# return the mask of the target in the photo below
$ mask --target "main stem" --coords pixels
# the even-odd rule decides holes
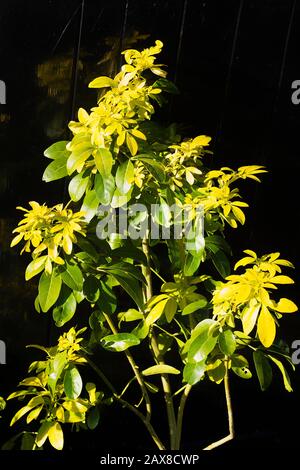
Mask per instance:
[[[219,440],[214,442],[205,448],[203,449],[206,450],[211,450],[222,445],[227,442],[231,440],[235,437],[234,422],[232,404],[229,379],[228,368],[226,364],[226,373],[224,379],[224,383],[226,402],[227,409],[228,421],[229,434],[223,438]]]
[[[161,380],[163,389],[167,412],[169,429],[170,439],[170,444],[171,450],[176,450],[176,442],[177,426],[172,393],[170,382],[168,374],[161,374]],[[145,255],[147,259],[147,266],[142,266],[142,271],[144,276],[146,280],[145,295],[145,301],[149,300],[152,296],[152,279],[150,265],[150,257],[148,240],[144,237],[142,244],[142,248]],[[165,364],[162,356],[159,350],[157,341],[155,333],[152,328],[151,337],[151,348],[155,359],[157,363],[161,365]]]

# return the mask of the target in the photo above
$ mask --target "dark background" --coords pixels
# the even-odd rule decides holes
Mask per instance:
[[[251,207],[247,211],[247,224],[236,231],[228,230],[228,236],[233,245],[234,259],[239,259],[242,249],[251,248],[261,254],[279,250],[284,258],[292,260],[296,266],[295,279],[298,283],[300,263],[299,238],[299,153],[298,146],[300,107],[291,103],[292,82],[300,78],[298,45],[300,37],[300,3],[295,0],[151,0],[87,0],[83,2],[72,0],[0,0],[0,79],[5,81],[7,88],[7,105],[0,105],[0,150],[1,160],[0,183],[0,338],[7,344],[7,365],[0,365],[0,395],[5,396],[14,389],[34,356],[25,346],[29,343],[50,344],[53,337],[50,314],[38,315],[33,308],[36,285],[24,282],[24,269],[28,261],[25,256],[20,258],[17,249],[9,249],[12,229],[17,221],[16,205],[26,205],[30,199],[51,204],[65,199],[64,183],[45,184],[40,179],[46,163],[42,155],[45,148],[55,141],[68,138],[67,123],[80,105],[88,109],[95,101],[95,91],[87,88],[89,81],[97,76],[114,74],[120,65],[120,50],[130,47],[139,48],[153,44],[157,38],[165,43],[161,62],[168,64],[168,78],[175,81],[181,91],[159,116],[164,122],[178,122],[184,125],[186,135],[206,134],[212,136],[213,166],[227,165],[233,167],[249,164],[264,164],[270,172],[263,176],[263,184],[247,183],[241,188]],[[256,377],[251,382],[233,378],[233,396],[236,421],[237,440],[227,446],[251,448],[258,447],[296,447],[299,439],[300,399],[299,365],[293,377],[294,394],[289,394],[284,390],[278,374],[268,392],[260,393]],[[199,449],[203,445],[226,434],[226,422],[222,387],[207,382],[196,387],[187,406],[183,445],[188,449]],[[106,449],[151,448],[152,444],[135,418],[119,408],[104,411],[101,424],[95,432],[76,435],[72,442],[67,440],[66,448],[92,450]],[[290,346],[294,339],[300,339],[299,313],[283,317],[280,334]],[[0,425],[1,443],[12,433],[7,428],[5,413]],[[122,376],[123,366],[118,365],[119,357],[113,357],[112,374]],[[289,289],[287,295],[300,302],[299,283]],[[156,418],[161,434],[165,432],[159,407]]]

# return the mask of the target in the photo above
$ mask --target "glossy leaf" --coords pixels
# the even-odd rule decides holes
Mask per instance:
[[[101,339],[101,343],[104,348],[110,351],[117,352],[123,351],[129,348],[130,347],[138,345],[140,342],[139,338],[137,338],[134,334],[130,333],[117,333],[119,334],[109,335]]]
[[[89,182],[89,178],[88,176],[84,177],[84,173],[83,172],[74,176],[71,180],[68,187],[69,194],[72,201],[76,202],[80,200],[84,194],[87,188]]]
[[[61,276],[53,270],[50,276],[44,272],[41,276],[39,283],[38,289],[39,293],[39,303],[43,312],[47,312],[54,304],[57,300],[59,296],[60,291],[62,282]]]
[[[83,286],[83,277],[82,273],[80,269],[77,265],[73,264],[65,263],[65,269],[61,274],[62,280],[70,289],[74,290],[81,291]]]
[[[101,204],[105,205],[109,205],[111,202],[115,189],[115,183],[114,176],[110,175],[104,178],[100,173],[96,173],[94,187],[98,199]]]
[[[64,439],[63,432],[61,426],[58,422],[54,422],[51,426],[48,431],[48,436],[50,444],[57,450],[62,450],[64,445]]]
[[[119,190],[121,194],[127,194],[130,189],[134,180],[134,167],[131,161],[127,160],[118,167],[116,174],[116,185]]]
[[[203,361],[195,363],[190,363],[188,362],[185,366],[183,372],[183,380],[189,384],[190,385],[195,385],[204,375],[206,368],[205,360],[203,360]]]
[[[267,348],[271,346],[274,341],[276,334],[276,327],[275,322],[271,314],[268,309],[264,306],[262,306],[261,312],[258,319],[257,330],[259,338],[262,344]]]
[[[46,157],[54,160],[58,158],[65,157],[70,154],[69,153],[69,152],[66,148],[67,143],[68,145],[68,141],[60,141],[53,144],[44,151],[44,156]]]
[[[67,397],[71,399],[75,399],[79,397],[81,393],[82,389],[82,380],[80,374],[78,370],[75,366],[70,366],[65,373],[64,378],[64,390]]]
[[[207,304],[207,300],[203,295],[200,299],[193,302],[192,302],[185,307],[182,312],[182,315],[188,315],[193,313],[199,310],[199,309],[203,309]]]
[[[111,172],[113,161],[112,155],[110,151],[104,148],[98,148],[94,155],[95,163],[98,170],[102,177],[104,178],[108,177],[111,173]]]
[[[157,364],[159,365],[152,366],[142,371],[142,373],[144,376],[148,376],[160,374],[176,374],[174,375],[180,374],[180,371],[177,369],[171,366],[164,364]]]
[[[27,267],[25,273],[25,277],[26,281],[30,279],[44,270],[45,265],[47,257],[46,255],[38,258],[35,258]]]
[[[218,341],[219,341],[219,346],[221,350],[225,355],[230,356],[233,354],[236,348],[236,342],[235,337],[233,333],[230,329],[228,329],[220,333]]]
[[[67,176],[68,175],[67,166],[66,167],[67,161],[67,157],[63,156],[56,159],[51,162],[46,168],[44,172],[42,177],[43,181],[48,182],[54,181],[62,178]]]
[[[95,190],[94,190],[87,191],[80,210],[84,212],[85,218],[87,222],[90,222],[94,216],[95,216],[98,208],[99,203],[99,199],[98,198]]]

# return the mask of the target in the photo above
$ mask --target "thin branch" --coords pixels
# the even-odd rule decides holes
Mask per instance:
[[[90,359],[86,358],[88,363],[91,367],[112,392],[114,397],[116,401],[126,408],[134,413],[143,423],[147,429],[153,440],[157,446],[159,450],[166,450],[165,447],[159,438],[157,434],[147,417],[146,417],[136,408],[128,402],[120,397],[116,392],[114,387],[109,380],[97,365]]]
[[[134,358],[128,350],[125,350],[124,353],[125,354],[130,365],[134,373],[138,383],[141,389],[143,396],[145,400],[146,410],[147,416],[146,414],[146,418],[149,422],[151,418],[151,404],[148,392],[142,376],[140,373],[139,369],[135,362]],[[109,315],[103,312],[103,316],[104,316],[113,334],[118,334],[118,331]]]
[[[181,438],[182,430],[183,419],[186,402],[192,387],[191,385],[187,385],[184,389],[184,391],[181,397],[180,403],[178,411],[177,425],[176,442],[176,450],[180,449]]]
[[[172,450],[175,450],[176,428],[177,426],[175,413],[172,392],[170,382],[168,374],[161,374],[161,380],[163,389],[167,412],[169,428],[170,438],[170,445]],[[147,266],[142,265],[142,271],[147,283],[145,288],[144,293],[145,302],[149,300],[153,296],[152,284],[152,280],[150,264],[150,255],[149,246],[147,238],[144,238],[142,242],[142,248],[145,255],[147,259]],[[150,345],[152,352],[157,364],[164,365],[165,363],[162,356],[160,350],[159,352],[158,344],[155,333],[152,328],[151,334],[149,335],[150,341]]]
[[[228,422],[229,434],[225,437],[219,440],[214,442],[208,446],[203,449],[204,450],[211,450],[222,445],[227,442],[231,440],[235,437],[233,412],[229,381],[228,366],[226,366],[226,373],[224,379],[225,394],[226,400],[227,412],[228,418]]]

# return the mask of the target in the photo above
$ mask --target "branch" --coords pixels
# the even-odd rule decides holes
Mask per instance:
[[[141,374],[140,373],[139,369],[135,362],[133,357],[129,351],[125,349],[124,354],[125,354],[130,365],[134,373],[138,383],[141,389],[144,400],[145,398],[146,410],[146,418],[148,422],[150,421],[151,417],[151,404],[148,392],[145,384]],[[104,316],[113,334],[118,334],[118,331],[114,324],[112,320],[107,314],[103,312],[103,316]]]
[[[167,412],[169,428],[170,438],[170,445],[172,450],[176,449],[175,448],[176,432],[177,426],[172,393],[170,382],[168,374],[161,374],[161,380],[163,389]],[[145,255],[147,259],[147,266],[142,266],[142,271],[145,278],[147,282],[144,293],[145,302],[149,300],[153,296],[152,285],[152,280],[150,264],[150,256],[148,240],[145,237],[142,242],[142,248]],[[159,350],[157,341],[155,333],[152,328],[150,336],[150,343],[152,352],[157,364],[164,365],[165,363],[161,354]]]
[[[98,366],[90,359],[86,357],[88,363],[101,379],[105,383],[112,393],[116,401],[134,413],[143,423],[147,429],[153,440],[157,446],[159,450],[165,450],[165,447],[159,438],[153,427],[149,421],[147,417],[146,417],[136,408],[128,402],[120,397],[116,392],[114,387],[109,380]]]
[[[228,369],[228,365],[226,365],[226,373],[224,379],[225,394],[226,400],[227,411],[228,419],[229,434],[225,437],[219,440],[214,442],[208,446],[203,449],[204,450],[211,450],[222,445],[227,442],[235,438],[233,411],[230,389],[229,378]]]
[[[186,402],[189,394],[192,388],[192,386],[191,385],[187,385],[184,389],[184,391],[181,397],[180,403],[178,411],[177,425],[177,429],[175,445],[176,445],[176,450],[180,449],[181,438],[182,430],[183,418]]]

